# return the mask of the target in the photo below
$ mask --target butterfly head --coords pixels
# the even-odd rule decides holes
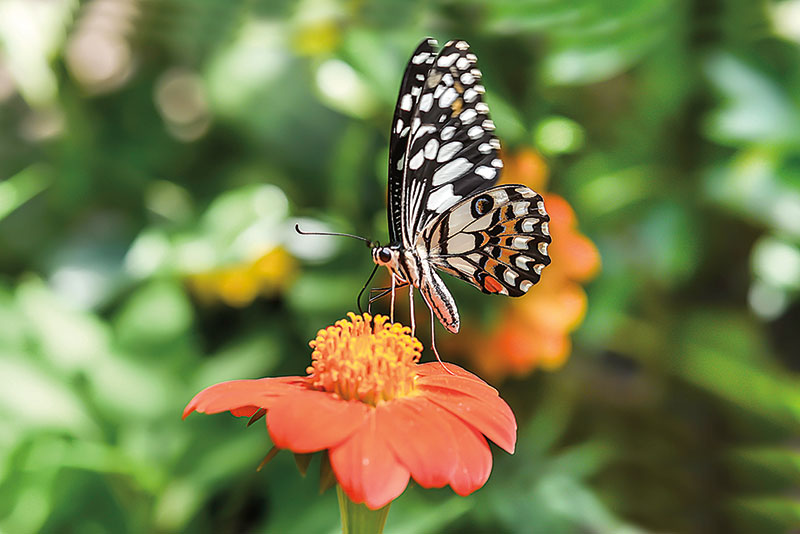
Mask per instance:
[[[377,245],[372,248],[373,261],[378,265],[390,267],[397,264],[399,253],[399,249],[394,247]]]

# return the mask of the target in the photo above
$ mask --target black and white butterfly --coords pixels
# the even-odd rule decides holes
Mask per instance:
[[[539,281],[542,270],[551,262],[546,249],[550,243],[549,220],[542,197],[524,185],[496,185],[503,165],[499,155],[500,143],[483,97],[485,91],[474,55],[465,41],[450,41],[436,54],[436,40],[426,39],[415,50],[404,72],[392,125],[389,158],[388,214],[390,244],[371,248],[374,262],[389,269],[392,281],[392,297],[397,286],[409,285],[413,319],[413,287],[418,288],[428,306],[448,331],[456,333],[461,325],[455,301],[437,272],[443,271],[461,279],[488,293],[519,297]]]

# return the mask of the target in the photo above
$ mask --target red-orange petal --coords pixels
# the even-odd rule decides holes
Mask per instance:
[[[344,442],[330,450],[329,455],[332,468],[341,487],[353,502],[364,503],[371,509],[377,509],[386,505],[399,496],[405,489],[409,481],[410,471],[398,461],[385,437],[380,435],[375,418],[375,411],[371,411],[363,425]]]
[[[374,408],[359,401],[351,401],[343,400],[327,392],[304,389],[282,398],[273,404],[267,413],[267,424],[272,441],[276,447],[290,450],[296,453],[309,453],[336,446],[351,435],[354,431],[364,424],[369,414]]]
[[[492,463],[491,451],[487,442],[482,434],[456,416],[451,414],[450,417],[442,417],[441,422],[451,427],[452,433],[458,436],[457,445],[457,458],[455,468],[451,475],[450,486],[458,495],[465,496],[482,487],[488,479],[491,471]]]
[[[378,425],[377,432],[385,438],[397,458],[410,472],[412,477],[423,487],[440,487],[448,483],[458,495],[467,495],[483,486],[490,475],[492,461],[491,452],[485,438],[466,422],[422,396],[405,399],[399,399],[378,407],[376,414]]]
[[[197,394],[187,405],[183,413],[183,419],[194,411],[212,414],[231,410],[236,416],[250,416],[255,411],[251,408],[263,408],[268,409],[279,397],[297,390],[304,384],[304,378],[291,376],[248,380],[236,380],[219,383],[208,387]]]
[[[491,397],[484,392],[479,395],[473,395],[474,390],[465,386],[471,380],[463,380],[461,384],[462,389],[454,389],[456,385],[452,379],[448,385],[418,384],[419,390],[427,398],[451,412],[469,424],[503,449],[510,453],[514,452],[515,447],[517,424],[510,407],[498,396]]]
[[[460,436],[453,433],[451,426],[442,421],[443,417],[453,417],[449,412],[422,397],[401,398],[379,405],[376,409],[377,433],[383,437],[392,449],[396,457],[410,472],[415,481],[425,488],[441,487],[449,483],[458,461],[457,443]]]
[[[455,364],[446,362],[427,362],[429,363],[418,364],[416,372],[418,377],[437,376],[443,375],[446,376],[452,376],[451,373],[464,378],[469,378],[485,385],[492,389],[494,389],[479,377],[475,375]],[[447,367],[446,371],[443,367]]]

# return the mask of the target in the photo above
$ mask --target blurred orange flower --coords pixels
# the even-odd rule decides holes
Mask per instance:
[[[517,424],[512,411],[493,388],[476,376],[452,364],[418,363],[422,346],[406,326],[389,322],[386,316],[351,315],[320,332],[310,346],[314,349],[307,376],[283,377],[229,381],[210,386],[196,395],[184,409],[184,418],[194,411],[209,413],[229,411],[235,416],[256,417],[266,414],[266,424],[275,447],[299,453],[326,451],[339,485],[354,503],[364,503],[371,509],[382,508],[401,494],[411,478],[425,488],[449,486],[460,495],[468,495],[484,485],[491,471],[492,458],[486,437],[511,454],[515,449]]]
[[[548,249],[552,262],[544,271],[540,282],[523,298],[510,300],[501,317],[488,332],[464,332],[453,341],[466,353],[483,375],[495,379],[510,375],[524,375],[539,367],[550,370],[560,367],[567,359],[571,350],[570,334],[582,323],[587,307],[587,296],[581,285],[597,275],[601,263],[599,253],[593,242],[578,231],[575,213],[567,201],[558,195],[543,192],[548,178],[546,164],[540,155],[532,149],[525,149],[507,157],[503,182],[524,184],[542,194],[551,219],[550,230],[553,242]]]

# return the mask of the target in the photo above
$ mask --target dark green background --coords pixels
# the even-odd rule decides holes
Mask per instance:
[[[552,175],[550,188],[567,199],[603,257],[603,272],[588,286],[589,310],[566,367],[498,384],[521,425],[516,455],[495,451],[495,467],[487,486],[468,498],[412,486],[392,507],[387,533],[788,532],[800,525],[798,427],[800,420],[800,333],[800,2],[704,0],[301,1],[149,0],[61,1],[5,0],[0,3],[0,428],[0,531],[11,533],[273,532],[332,533],[339,529],[335,493],[317,494],[316,462],[303,480],[285,452],[259,474],[253,470],[269,447],[266,430],[226,415],[178,418],[184,405],[202,386],[232,378],[304,373],[315,332],[348,312],[372,262],[359,242],[298,238],[290,229],[296,217],[385,240],[384,190],[389,123],[404,63],[422,36],[468,39],[478,57],[498,134],[510,150],[532,147],[543,153]],[[286,284],[241,308],[208,302],[187,288],[188,274],[242,263],[254,247],[277,245],[290,249],[298,262]],[[468,288],[456,289],[466,326],[490,324],[500,303]]]

